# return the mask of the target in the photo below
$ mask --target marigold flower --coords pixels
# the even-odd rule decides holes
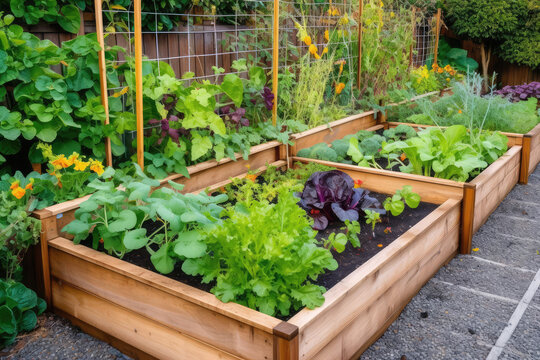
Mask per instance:
[[[17,188],[17,186],[18,188],[20,183],[19,180],[16,180],[11,184],[10,189],[11,190],[13,190]]]
[[[330,39],[329,35],[329,31],[327,30],[325,30],[324,35],[325,40],[328,42]]]
[[[86,162],[78,160],[75,160],[74,163],[75,165],[74,170],[83,172],[90,164],[90,162]]]
[[[318,50],[316,46],[313,44],[312,43],[309,47],[309,52],[313,55],[317,54]]]
[[[69,166],[72,166],[77,159],[78,161],[79,154],[75,152],[74,151],[67,160],[67,164],[68,162]]]
[[[301,40],[308,46],[310,46],[312,44],[312,40],[310,36],[308,35],[306,36]]]
[[[446,78],[446,81],[449,82],[450,82],[450,78]]]
[[[315,55],[314,53],[314,58],[318,60],[321,59],[321,56],[316,53]]]
[[[18,187],[14,189],[13,188],[12,195],[18,199],[20,199],[25,195],[26,191],[26,190],[20,187]]]
[[[31,190],[29,191],[33,190],[33,186],[34,180],[35,179],[31,178],[29,183],[26,185],[24,189],[27,190]]]
[[[362,180],[358,179],[356,180],[354,180],[354,188],[360,188],[363,182]]]
[[[340,94],[343,90],[345,88],[345,84],[344,83],[340,83],[336,85],[336,90],[335,88],[336,94]]]
[[[440,68],[440,66],[437,70],[438,73],[443,73],[444,72],[443,68]]]

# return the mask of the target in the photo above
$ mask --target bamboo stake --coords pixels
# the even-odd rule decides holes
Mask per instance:
[[[99,65],[100,88],[101,92],[101,102],[104,108],[105,116],[104,124],[108,125],[110,121],[108,100],[107,77],[106,72],[105,49],[104,34],[102,12],[102,0],[95,0],[95,18],[97,39],[101,49],[98,53]],[[107,166],[112,166],[112,161],[111,142],[109,137],[105,137],[105,142],[106,162]],[[80,26],[84,28],[84,23]]]
[[[363,30],[362,32],[363,20],[363,0],[359,0],[359,10],[358,31],[358,64],[357,79],[357,83],[358,89],[360,89],[361,83],[361,77],[362,55],[362,36]]]
[[[142,65],[142,49],[141,0],[134,0],[134,24],[135,30],[134,34],[135,40],[135,71],[136,93],[136,114],[137,136],[137,161],[140,167],[144,169],[144,159],[143,114],[143,88]]]
[[[434,64],[437,64],[438,56],[438,50],[440,31],[441,12],[441,8],[438,8],[436,18],[436,36],[435,40],[434,59]]]
[[[273,104],[272,119],[273,125],[276,126],[277,122],[277,111],[278,89],[278,82],[279,60],[279,0],[274,0],[273,26],[273,57],[272,61],[273,65],[272,75],[273,77],[272,82],[274,98]]]

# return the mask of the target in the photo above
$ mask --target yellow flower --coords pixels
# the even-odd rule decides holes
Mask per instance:
[[[19,180],[17,180],[13,182],[10,187],[10,190],[13,190],[17,188],[18,186],[19,188],[19,182],[20,184]]]
[[[459,114],[462,114],[462,110],[460,108],[458,111]]]
[[[12,192],[13,196],[14,196],[18,199],[20,199],[24,196],[26,192],[27,191],[20,187],[16,187]]]
[[[448,72],[452,70],[452,68],[449,64],[445,66],[444,69],[444,70]]]
[[[116,98],[117,98],[125,94],[129,89],[129,87],[128,86],[124,87],[121,91],[117,92],[115,92],[112,96]]]
[[[336,90],[335,88],[336,94],[338,94],[339,95],[343,90],[345,88],[345,84],[344,83],[340,83],[336,85]]]
[[[316,53],[314,54],[314,58],[318,60],[322,58]]]
[[[380,5],[380,7],[383,8],[384,6],[384,4],[381,0]]]
[[[446,78],[446,81],[449,82],[450,82],[450,78]]]
[[[339,25],[345,25],[349,23],[349,20],[348,15],[346,12],[341,19],[339,21]]]
[[[54,160],[50,162],[56,169],[60,169],[69,167],[71,165],[68,160],[63,153]]]
[[[395,13],[393,12],[394,11],[390,12],[390,17],[393,18],[395,17]]]
[[[83,172],[90,164],[90,162],[87,162],[76,160],[74,162],[75,165],[74,170]]]
[[[443,68],[441,68],[439,67],[437,71],[439,73],[443,73],[444,72]]]
[[[478,247],[477,248],[473,248],[472,251],[476,252],[480,250]]]
[[[337,16],[341,13],[339,13],[339,9],[338,8],[334,6],[330,6],[330,8],[328,10],[328,14],[332,16]]]
[[[327,30],[325,30],[324,37],[327,42],[330,40],[329,33],[329,31]]]
[[[309,47],[309,51],[312,55],[316,55],[318,51],[316,46],[313,44],[312,43]]]
[[[104,172],[104,168],[101,162],[96,160],[93,160],[91,161],[90,170],[95,172],[96,174],[100,175]]]
[[[306,36],[301,40],[308,46],[310,46],[312,44],[312,40],[310,36],[308,35]]]
[[[79,154],[75,152],[73,152],[71,156],[67,159],[67,164],[68,162],[69,166],[73,165],[76,160],[78,160]]]
[[[323,55],[327,53],[328,53],[328,49],[329,48],[325,47],[322,52]]]

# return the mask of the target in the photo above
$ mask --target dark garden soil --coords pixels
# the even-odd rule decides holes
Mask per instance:
[[[376,225],[374,238],[370,225],[365,224],[364,219],[360,218],[361,230],[359,237],[362,246],[356,249],[349,243],[344,252],[338,253],[332,249],[332,253],[338,264],[338,269],[321,275],[315,283],[329,289],[335,285],[390,244],[408,230],[437,208],[437,205],[423,202],[415,209],[406,208],[402,214],[397,217],[381,216],[382,222]],[[209,293],[215,283],[202,284],[202,276],[191,276],[184,273],[181,269],[181,263],[177,263],[174,271],[165,276]],[[151,271],[155,271],[147,250],[143,248],[124,255],[123,260]],[[344,224],[340,222],[329,223],[328,229],[318,232],[317,239],[321,240],[327,238],[332,232],[345,232]],[[150,233],[156,229],[156,223],[147,223],[143,225]],[[388,195],[373,193],[369,194],[376,198],[382,203]],[[275,316],[286,321],[299,311],[292,311],[288,317]],[[91,242],[89,238],[81,244],[91,247]]]

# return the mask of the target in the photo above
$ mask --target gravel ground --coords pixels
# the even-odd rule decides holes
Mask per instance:
[[[540,292],[534,282],[540,280],[540,169],[538,167],[526,186],[517,185],[473,239],[473,255],[459,255],[442,269],[426,284],[382,337],[361,356],[361,360],[466,359],[505,359],[540,360]],[[116,349],[82,332],[68,322],[53,314],[46,314],[39,318],[39,326],[34,332],[21,335],[15,345],[0,352],[0,359],[130,359]]]

